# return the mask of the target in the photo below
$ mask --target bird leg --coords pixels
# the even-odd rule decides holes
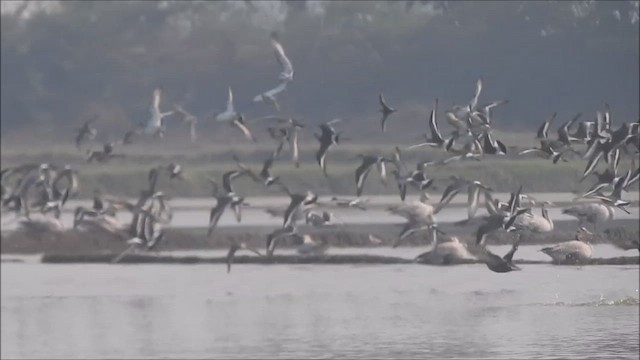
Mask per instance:
[[[118,263],[122,258],[136,248],[136,244],[132,244],[119,255],[110,262],[114,263]]]

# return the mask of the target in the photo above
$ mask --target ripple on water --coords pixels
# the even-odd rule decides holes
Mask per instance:
[[[572,302],[559,302],[539,304],[535,304],[533,305],[550,306],[556,306],[579,307],[587,307],[610,306],[636,306],[640,305],[640,298],[636,298],[628,296],[623,298],[615,299],[607,299],[602,297],[598,300],[586,302],[570,303]]]

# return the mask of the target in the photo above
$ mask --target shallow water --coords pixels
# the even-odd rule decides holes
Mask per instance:
[[[491,273],[483,264],[440,267],[417,265],[235,265],[229,275],[221,265],[59,265],[2,263],[1,268],[2,308],[1,354],[3,358],[160,358],[480,358],[639,358],[639,266],[576,266],[528,265],[522,271],[504,274]],[[493,250],[501,254],[502,246]]]
[[[328,255],[364,255],[394,257],[412,259],[424,252],[431,250],[431,245],[425,246],[401,246],[396,248],[392,248],[388,246],[370,247],[329,247],[324,254]],[[627,257],[638,256],[638,250],[622,250],[610,244],[594,244],[592,258],[602,258]],[[520,245],[517,251],[514,255],[514,260],[551,261],[550,257],[539,250],[550,245]],[[156,255],[181,256],[226,257],[228,249],[222,249],[202,250],[197,250],[158,251]],[[505,254],[511,249],[511,245],[488,245],[487,248],[492,252],[501,256]],[[290,247],[278,247],[275,254],[280,255],[295,255],[298,253],[294,245]],[[254,254],[246,250],[236,253],[239,255],[253,256]],[[3,255],[2,259],[8,256],[16,258],[23,257],[19,255]],[[262,248],[257,250],[264,252]]]

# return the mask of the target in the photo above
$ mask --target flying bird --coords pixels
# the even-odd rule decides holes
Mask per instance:
[[[288,83],[293,80],[294,72],[293,67],[284,50],[277,38],[277,34],[275,32],[271,34],[271,43],[274,49],[276,59],[282,67],[282,71],[278,77],[281,81],[277,86],[273,88],[255,96],[253,100],[255,102],[271,103],[275,107],[276,112],[280,112],[280,107],[275,96],[286,89]]]
[[[309,190],[304,194],[292,193],[284,184],[279,184],[282,190],[283,190],[288,194],[290,198],[290,202],[284,214],[283,229],[291,226],[295,227],[295,221],[302,206],[310,205],[318,201],[318,196]]]
[[[282,67],[282,71],[279,76],[279,79],[288,82],[293,80],[294,72],[293,67],[282,46],[278,40],[277,34],[275,32],[271,34],[271,43],[274,49],[276,58],[279,63]]]
[[[326,168],[326,156],[329,149],[333,144],[338,144],[340,137],[340,133],[336,132],[332,125],[337,122],[341,121],[341,119],[334,119],[321,125],[320,124],[321,134],[314,133],[314,135],[319,142],[320,143],[320,147],[316,154],[316,159],[322,170],[324,175],[328,176]]]
[[[385,101],[383,93],[379,93],[379,102],[381,106],[380,112],[382,113],[381,126],[383,134],[384,133],[386,129],[386,123],[388,116],[397,111],[396,109],[391,107],[387,105],[386,101]]]
[[[188,112],[181,106],[176,104],[174,107],[175,111],[181,115],[181,121],[188,124],[189,126],[190,139],[191,143],[195,143],[197,138],[196,127],[198,120],[195,116]]]
[[[357,156],[362,159],[362,163],[355,171],[355,175],[357,195],[359,198],[361,195],[364,187],[364,183],[373,165],[376,165],[381,177],[383,184],[386,184],[386,169],[385,162],[390,161],[381,156],[375,156],[359,154]]]
[[[166,129],[163,122],[164,118],[173,114],[173,111],[165,112],[161,112],[160,107],[161,98],[163,93],[162,88],[156,88],[153,93],[153,101],[151,107],[150,106],[151,117],[148,121],[144,130],[144,133],[153,135],[157,137],[162,137]]]
[[[434,107],[431,112],[429,118],[429,127],[431,136],[429,138],[426,132],[423,136],[426,142],[410,146],[406,149],[411,149],[424,146],[428,146],[438,148],[444,148],[447,142],[442,136],[437,126],[436,118],[438,102],[438,98],[435,101]]]
[[[236,127],[242,131],[246,138],[252,141],[256,141],[252,134],[245,123],[243,115],[236,112],[234,108],[233,99],[233,94],[231,89],[229,86],[228,91],[228,95],[227,106],[224,112],[218,113],[214,113],[214,120],[218,122],[225,122],[231,125]]]

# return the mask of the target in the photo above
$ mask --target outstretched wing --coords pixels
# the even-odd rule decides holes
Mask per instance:
[[[294,70],[290,61],[286,55],[282,46],[277,40],[274,35],[273,37],[272,35],[271,42],[275,52],[276,58],[280,65],[282,66],[283,70],[280,77],[284,80],[291,81],[293,77]]]
[[[390,112],[393,110],[387,104],[384,98],[384,97],[383,93],[380,93],[379,96],[379,102],[385,112]]]
[[[225,112],[228,113],[233,113],[234,111],[233,100],[233,96],[231,88],[229,86],[228,91],[228,96],[227,107]]]
[[[479,96],[481,92],[482,88],[482,80],[480,79],[478,79],[476,85],[476,90],[475,94],[470,103],[470,108],[474,110],[477,105]]]
[[[160,113],[160,104],[161,92],[162,92],[160,88],[158,88],[154,90],[153,97],[152,112]]]
[[[265,92],[264,95],[271,97],[273,97],[277,94],[285,90],[287,85],[287,81],[282,81],[279,85],[272,89]]]

